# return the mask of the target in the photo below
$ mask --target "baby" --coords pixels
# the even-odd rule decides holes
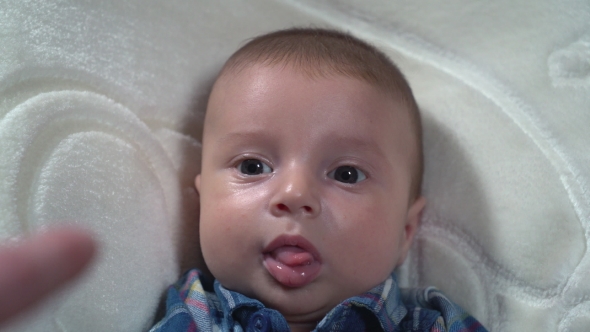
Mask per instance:
[[[200,230],[202,251],[207,267],[215,278],[214,283],[196,270],[190,271],[168,291],[165,316],[151,331],[312,331],[485,331],[481,324],[434,289],[400,291],[392,271],[404,261],[414,236],[426,201],[420,194],[423,165],[420,115],[409,85],[395,65],[375,48],[347,34],[324,29],[292,29],[270,33],[254,39],[233,54],[222,69],[210,95],[204,126],[202,170],[195,180],[201,203]]]

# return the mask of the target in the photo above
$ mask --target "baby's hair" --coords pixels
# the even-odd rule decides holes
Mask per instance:
[[[221,70],[219,78],[229,73],[235,73],[254,64],[273,66],[278,65],[291,66],[312,78],[340,75],[364,81],[392,96],[395,100],[399,100],[408,112],[411,124],[416,140],[417,157],[412,181],[411,196],[417,198],[420,194],[423,169],[422,130],[419,110],[409,85],[401,72],[393,62],[383,53],[371,45],[347,33],[333,30],[314,28],[292,28],[278,31],[259,36],[251,40],[232,55]]]

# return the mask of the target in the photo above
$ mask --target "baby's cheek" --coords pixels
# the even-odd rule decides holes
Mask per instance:
[[[386,227],[380,227],[380,225],[370,224],[358,231],[359,236],[358,243],[359,250],[364,253],[363,256],[367,264],[373,264],[378,261],[382,264],[393,260],[395,255],[396,247],[396,238],[392,233],[390,229]]]
[[[203,255],[208,268],[215,277],[228,286],[235,287],[232,277],[236,275],[235,269],[240,269],[243,262],[243,256],[237,253],[244,253],[243,242],[239,240],[239,235],[245,236],[238,221],[239,216],[226,214],[223,209],[215,207],[210,209],[203,222],[201,229],[201,243]]]
[[[363,211],[363,215],[358,215],[360,222],[357,223],[357,228],[354,233],[357,234],[358,251],[362,252],[368,268],[375,270],[376,267],[384,267],[386,271],[394,261],[397,254],[398,231],[392,215],[386,211],[380,210],[378,206],[369,206]],[[390,270],[385,273],[390,273]]]
[[[236,238],[246,239],[250,222],[247,209],[241,208],[234,203],[229,197],[224,203],[215,202],[210,204],[207,213],[203,214],[202,226],[204,235],[210,237],[206,240],[213,246],[229,246],[236,249],[244,241],[236,241]]]
[[[226,177],[224,171],[203,176],[200,189],[201,209],[200,232],[202,252],[207,266],[216,279],[226,286],[245,292],[242,286],[248,281],[244,277],[256,263],[252,260],[257,259],[256,238],[260,232],[257,223],[260,219],[259,212],[258,194],[249,194],[247,188],[233,185],[230,178]]]

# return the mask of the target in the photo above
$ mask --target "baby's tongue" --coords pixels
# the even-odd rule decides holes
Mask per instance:
[[[283,246],[274,250],[272,253],[273,258],[279,262],[285,265],[290,266],[310,265],[314,260],[313,256],[308,252],[296,246]]]

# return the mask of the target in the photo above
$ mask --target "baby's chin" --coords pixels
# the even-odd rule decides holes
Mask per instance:
[[[311,290],[304,287],[303,288],[276,290],[269,290],[265,295],[257,297],[265,306],[279,311],[289,323],[313,323],[317,324],[328,312],[345,299],[340,297],[336,298],[328,294],[324,294],[320,291]]]
[[[267,307],[279,311],[289,323],[307,323],[316,325],[329,311],[348,298],[362,294],[379,284],[383,280],[362,280],[338,278],[331,278],[321,275],[312,282],[301,287],[288,287],[281,284],[263,269],[249,275],[249,277],[235,278],[236,273],[217,277],[218,281],[228,289],[238,292],[261,302]]]
[[[257,283],[252,285],[250,297],[255,298],[263,303],[266,307],[274,309],[280,312],[286,319],[290,323],[312,323],[316,324],[331,310],[344,300],[357,294],[357,290],[345,289],[324,285],[320,282],[307,285],[303,287],[293,288],[282,286],[272,280],[267,279],[264,283]]]

